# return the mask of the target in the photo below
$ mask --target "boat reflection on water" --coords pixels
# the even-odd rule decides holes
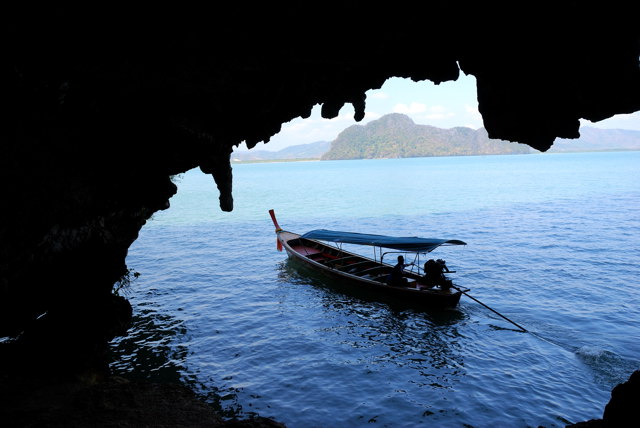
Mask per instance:
[[[458,328],[467,324],[468,316],[460,307],[435,310],[419,309],[403,300],[382,302],[373,295],[357,287],[349,287],[349,282],[328,284],[326,277],[294,259],[287,259],[279,266],[279,279],[283,284],[313,288],[326,316],[323,334],[334,338],[327,341],[327,345],[339,348],[346,352],[334,352],[353,362],[354,357],[360,363],[382,370],[391,365],[410,369],[411,378],[406,380],[417,386],[425,386],[430,389],[449,388],[464,374],[464,357],[459,342],[462,338]],[[421,377],[414,377],[417,372]]]

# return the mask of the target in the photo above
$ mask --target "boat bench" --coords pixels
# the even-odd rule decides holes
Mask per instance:
[[[327,258],[326,255],[321,252],[316,252],[314,253],[308,254],[306,257],[313,260],[319,261],[323,260]]]
[[[360,272],[365,269],[359,269],[360,267],[365,266],[372,263],[371,261],[367,260],[368,261],[363,261],[344,265],[336,268],[337,269],[350,273],[360,273]]]
[[[386,272],[385,273],[385,277],[391,270],[391,269],[385,266],[376,266],[362,271],[359,273],[363,273],[370,274],[375,273],[381,271],[388,271]]]
[[[381,282],[385,282],[391,270],[389,267],[383,266],[376,266],[371,268],[365,269],[359,272],[359,276],[375,281]]]

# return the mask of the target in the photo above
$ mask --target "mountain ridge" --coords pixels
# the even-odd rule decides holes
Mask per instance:
[[[446,129],[428,125],[416,124],[407,114],[391,113],[363,125],[357,124],[347,127],[332,141],[323,141],[291,146],[278,151],[252,150],[232,153],[232,162],[255,162],[313,160],[330,160],[417,157],[516,154],[538,153],[526,145],[499,140],[489,139],[485,128],[474,129],[466,127],[457,127]],[[580,130],[580,139],[557,139],[547,153],[560,153],[594,151],[640,150],[640,131],[617,129],[604,129],[582,126]]]

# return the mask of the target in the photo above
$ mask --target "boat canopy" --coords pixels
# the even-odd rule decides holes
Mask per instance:
[[[302,238],[321,240],[332,242],[364,245],[395,249],[395,250],[411,252],[430,252],[436,248],[443,245],[466,245],[465,242],[458,240],[436,239],[413,237],[397,237],[369,234],[365,234],[349,232],[334,231],[322,229],[318,229],[305,233]]]

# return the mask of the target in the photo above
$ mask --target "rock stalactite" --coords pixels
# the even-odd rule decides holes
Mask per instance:
[[[220,209],[232,211],[230,152],[243,141],[250,147],[271,138],[290,119],[309,116],[314,105],[321,105],[323,117],[334,117],[345,103],[354,104],[356,121],[364,117],[367,90],[379,88],[391,76],[437,83],[456,80],[461,72],[476,76],[480,110],[490,137],[524,143],[541,150],[549,149],[556,137],[577,138],[580,118],[596,121],[640,109],[639,33],[634,6],[603,2],[593,8],[572,2],[529,2],[509,10],[484,2],[428,2],[418,11],[407,5],[389,5],[383,10],[367,2],[347,1],[304,5],[297,1],[208,8],[167,6],[110,8],[46,6],[36,9],[6,8],[1,19],[3,51],[0,79],[2,111],[0,169],[3,207],[0,213],[0,330],[2,359],[57,373],[103,367],[106,341],[124,332],[131,312],[127,302],[112,295],[113,284],[126,273],[126,251],[152,214],[169,206],[169,198],[177,191],[169,177],[196,167],[212,175],[220,191]]]

